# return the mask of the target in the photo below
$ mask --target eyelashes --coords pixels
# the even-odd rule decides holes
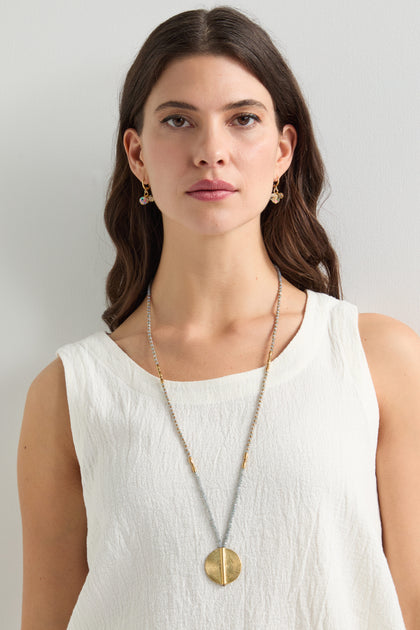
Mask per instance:
[[[161,124],[165,124],[168,123],[168,125],[166,126],[177,128],[181,128],[185,125],[181,124],[182,125],[174,124],[175,125],[169,124],[170,120],[172,122],[177,121],[177,122],[181,121],[182,123],[187,121],[186,120],[183,116],[177,115],[170,115],[161,120]]]
[[[191,125],[186,117],[182,115],[178,114],[173,114],[164,118],[160,123],[169,127],[176,129],[188,128],[193,125]],[[241,113],[234,117],[233,121],[244,120],[248,123],[250,120],[252,124],[245,124],[240,123],[235,126],[246,128],[251,128],[253,127],[262,120],[256,114],[248,113]],[[185,125],[186,121],[188,124],[187,128]],[[176,124],[169,124],[174,123]]]
[[[249,113],[244,113],[246,114],[241,114],[234,118],[236,119],[234,120],[245,119],[253,121],[253,123],[257,122],[261,122],[261,120],[257,115]],[[244,125],[240,124],[239,126],[247,127],[251,127],[255,125],[254,124],[250,125]]]

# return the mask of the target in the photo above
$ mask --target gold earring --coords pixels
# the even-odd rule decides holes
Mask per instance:
[[[276,204],[284,197],[283,193],[278,191],[278,186],[280,179],[279,177],[275,183],[274,181],[273,188],[270,198],[271,201]]]
[[[144,196],[139,197],[139,201],[141,205],[145,205],[149,203],[150,202],[154,202],[154,199],[151,193],[150,187],[142,181],[143,191],[144,189]]]

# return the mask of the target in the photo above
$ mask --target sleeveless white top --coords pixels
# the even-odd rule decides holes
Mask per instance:
[[[89,572],[74,609],[67,630],[371,630],[401,630],[405,628],[397,594],[383,549],[375,470],[379,415],[377,399],[358,330],[358,310],[352,303],[308,290],[305,314],[296,336],[272,363],[227,546],[239,555],[243,568],[237,580],[222,587],[205,574],[204,560],[218,546],[183,446],[168,410],[159,379],[136,364],[103,330],[57,350],[64,365],[73,439],[80,465],[88,525],[87,546]],[[219,532],[224,533],[264,371],[263,367],[249,371],[207,380],[187,382],[165,381],[180,428],[196,465]]]

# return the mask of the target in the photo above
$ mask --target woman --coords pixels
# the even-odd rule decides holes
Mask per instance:
[[[38,375],[29,389],[20,439],[18,469],[24,540],[24,593],[22,630],[177,628],[393,630],[419,628],[420,613],[419,478],[420,419],[419,415],[420,339],[409,327],[386,316],[358,313],[355,306],[342,300],[337,257],[315,215],[325,175],[306,106],[294,77],[266,33],[238,11],[226,7],[185,12],[168,19],[149,36],[127,76],[121,100],[116,160],[105,212],[106,225],[118,252],[107,282],[109,306],[102,317],[112,333],[101,331],[58,349],[58,357]]]

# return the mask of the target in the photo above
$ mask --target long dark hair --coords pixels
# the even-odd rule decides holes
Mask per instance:
[[[130,170],[123,143],[124,132],[129,128],[135,128],[140,135],[142,129],[144,104],[154,85],[169,62],[183,57],[200,54],[223,55],[238,61],[262,83],[270,93],[273,100],[279,131],[287,124],[293,125],[297,132],[297,143],[291,165],[281,179],[279,187],[285,198],[277,205],[269,202],[261,215],[261,229],[265,245],[272,262],[278,265],[284,277],[298,288],[323,292],[338,298],[342,297],[338,259],[325,231],[317,218],[317,203],[325,184],[325,169],[315,138],[308,109],[294,75],[266,32],[241,12],[229,7],[217,7],[211,10],[204,9],[185,11],[170,18],[158,26],[145,41],[126,77],[120,100],[120,120],[117,140],[115,168],[110,180],[104,216],[106,227],[116,247],[116,259],[106,281],[107,308],[101,317],[113,332],[145,299],[148,284],[155,275],[160,259],[163,241],[163,226],[161,214],[157,207],[141,207],[138,200],[143,193],[142,185]]]

